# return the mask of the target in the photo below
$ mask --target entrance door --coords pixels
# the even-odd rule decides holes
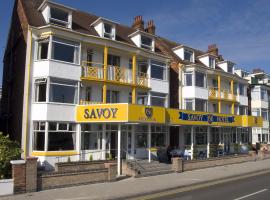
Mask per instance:
[[[224,135],[224,152],[227,154],[231,153],[230,152],[231,135],[232,135],[231,130],[231,128],[225,128],[223,129],[224,133],[223,131]]]

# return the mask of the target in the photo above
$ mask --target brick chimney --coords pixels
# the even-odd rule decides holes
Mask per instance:
[[[147,32],[151,34],[155,35],[155,31],[156,27],[155,28],[154,22],[155,21],[151,20],[147,22],[147,27],[145,28],[145,32]]]
[[[218,56],[219,56],[218,51],[218,49],[216,44],[212,44],[208,46],[208,51],[207,52],[213,55]]]
[[[144,31],[144,20],[143,22],[142,16],[136,16],[134,19],[134,21],[132,25],[132,28],[137,29],[143,31]]]

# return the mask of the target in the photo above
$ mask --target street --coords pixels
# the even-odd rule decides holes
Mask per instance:
[[[148,198],[137,198],[140,199],[171,200],[231,200],[243,200],[241,199],[250,200],[266,200],[270,199],[270,173],[265,174],[238,180],[230,182],[223,183],[216,185],[199,189],[192,190],[187,192],[183,192],[175,190],[158,193],[154,194],[153,196],[149,195]]]

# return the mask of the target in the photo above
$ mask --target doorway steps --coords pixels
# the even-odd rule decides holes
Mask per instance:
[[[126,160],[127,167],[134,172],[133,175],[135,177],[143,177],[159,175],[171,173],[175,173],[174,172],[172,169],[172,165],[170,164],[165,163],[161,163],[158,161],[151,161],[149,164],[148,160],[128,160],[127,162]]]

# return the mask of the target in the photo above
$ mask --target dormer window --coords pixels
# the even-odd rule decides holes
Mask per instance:
[[[72,28],[72,13],[74,10],[74,9],[57,3],[49,1],[43,1],[43,2],[38,9],[42,14],[44,19],[47,24],[51,24],[68,28]]]
[[[148,37],[141,35],[141,48],[148,49],[148,50],[152,50],[152,39]]]
[[[56,8],[51,8],[50,11],[50,16],[49,21],[50,23],[62,26],[67,27],[69,23],[68,19],[69,13]]]
[[[232,65],[228,65],[227,68],[227,72],[229,73],[233,73],[233,66]]]
[[[211,68],[215,68],[215,59],[213,57],[209,57],[209,67]]]
[[[104,23],[104,30],[103,37],[111,39],[114,39],[115,38],[114,33],[114,31],[112,25],[108,24],[109,23]]]
[[[193,51],[192,51],[185,49],[184,50],[184,60],[191,61],[189,62],[194,62],[194,58],[193,53],[194,55]]]

